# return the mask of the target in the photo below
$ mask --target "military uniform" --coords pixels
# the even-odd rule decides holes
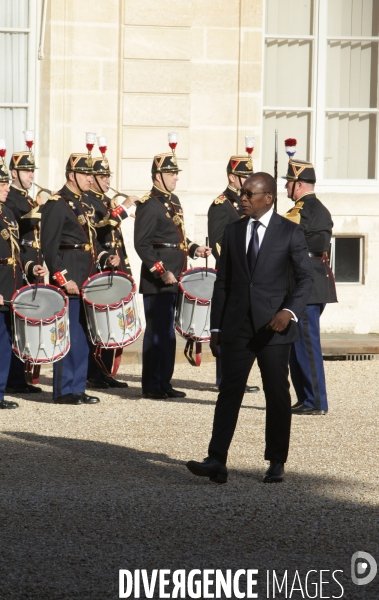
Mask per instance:
[[[10,300],[15,291],[22,287],[24,278],[28,277],[32,282],[34,278],[33,273],[34,264],[29,263],[25,273],[24,266],[25,263],[20,254],[18,227],[13,213],[4,203],[0,203],[0,292],[6,300]],[[18,403],[8,402],[4,401],[4,394],[8,378],[13,353],[12,350],[12,337],[11,310],[9,305],[2,305],[0,308],[0,338],[1,342],[0,381],[0,408],[16,408]],[[8,171],[4,163],[0,165],[0,182],[9,183]]]
[[[111,255],[117,254],[120,258],[120,264],[117,270],[132,276],[130,264],[125,247],[121,227],[123,220],[128,217],[128,211],[122,206],[117,206],[103,193],[92,188],[83,195],[83,206],[87,213],[94,211],[92,218],[96,228],[97,238],[102,248]],[[121,360],[122,348],[117,350],[101,348],[92,346],[89,358],[88,373],[88,384],[92,387],[127,387],[127,383],[109,378],[115,367],[115,361]],[[93,174],[95,178],[99,175],[111,175],[107,157],[93,158]],[[100,370],[97,360],[101,361],[102,369]]]
[[[48,200],[42,213],[41,230],[41,241],[43,254],[50,273],[50,280],[53,285],[62,288],[68,281],[74,281],[80,289],[88,277],[95,273],[98,263],[103,268],[108,257],[108,253],[102,249],[96,238],[95,228],[82,204],[82,196],[72,191],[67,183],[59,192]],[[81,299],[76,295],[69,295],[69,311],[71,348],[66,356],[54,364],[53,391],[54,400],[70,394],[79,395],[84,393],[87,374],[89,346],[85,315]],[[92,174],[92,160],[86,155],[75,154],[70,156],[67,166],[67,171]]]
[[[212,247],[212,253],[215,258],[217,270],[221,251],[221,245],[225,227],[229,224],[244,216],[242,213],[239,191],[229,184],[224,192],[213,201],[208,211],[208,233],[210,246]],[[227,174],[232,174],[240,177],[240,184],[242,184],[241,177],[246,178],[254,173],[251,158],[239,156],[232,156],[229,161],[227,167]],[[220,358],[216,358],[216,385],[220,385],[221,379],[221,363]]]
[[[194,257],[198,245],[190,242],[185,233],[183,212],[178,196],[169,192],[165,192],[154,185],[149,193],[143,197],[137,207],[134,237],[135,248],[142,261],[140,285],[140,291],[143,295],[146,320],[146,328],[143,343],[143,360],[142,387],[144,393],[159,392],[169,392],[173,389],[170,383],[174,369],[176,342],[174,328],[174,310],[178,284],[165,285],[161,278],[165,271],[171,271],[177,279],[187,267],[187,255]],[[162,154],[154,157],[152,173],[179,172],[176,160],[171,154]]]
[[[42,265],[43,261],[40,248],[40,232],[41,206],[36,205],[26,189],[22,189],[11,183],[9,194],[5,202],[5,206],[12,210],[19,228],[19,241],[21,256],[27,271],[30,264],[37,265]],[[42,388],[36,388],[27,384],[24,371],[24,364],[13,353],[11,361],[11,366],[7,386],[9,392],[20,390],[25,392],[29,391],[40,392]],[[22,151],[13,154],[9,166],[9,171],[34,171],[36,168],[32,152]]]
[[[217,268],[221,250],[221,244],[224,232],[225,226],[237,220],[243,216],[241,206],[239,191],[229,184],[224,192],[213,201],[208,211],[208,228],[209,242],[212,249],[212,253],[215,258]],[[236,175],[245,178],[253,174],[252,160],[239,156],[232,156],[229,161],[227,168],[227,173]]]
[[[314,273],[314,284],[312,293],[308,301],[306,311],[299,321],[301,336],[300,341],[294,343],[291,351],[290,364],[291,378],[297,395],[298,405],[295,410],[302,411],[301,405],[319,412],[327,412],[328,408],[327,395],[320,336],[320,318],[326,303],[332,303],[337,302],[335,283],[333,274],[329,264],[328,255],[332,233],[333,222],[329,212],[312,191],[305,194],[295,202],[295,206],[285,214],[285,217],[301,226],[305,236]],[[290,181],[303,181],[307,183],[316,183],[316,178],[313,166],[307,162],[290,159],[286,179]]]

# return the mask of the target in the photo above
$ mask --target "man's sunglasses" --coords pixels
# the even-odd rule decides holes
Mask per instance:
[[[251,191],[244,188],[241,188],[240,191],[240,197],[245,196],[248,198],[246,199],[250,199],[255,195],[267,194],[271,193],[266,191],[256,192],[251,192]]]

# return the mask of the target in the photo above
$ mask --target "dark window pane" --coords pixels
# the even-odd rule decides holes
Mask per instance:
[[[337,282],[359,282],[360,250],[360,238],[335,238],[335,278]]]

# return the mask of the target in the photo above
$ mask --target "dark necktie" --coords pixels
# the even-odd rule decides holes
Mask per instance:
[[[260,221],[253,221],[251,225],[251,236],[247,251],[247,261],[250,273],[252,275],[255,267],[259,251],[259,245],[258,228],[261,224]]]

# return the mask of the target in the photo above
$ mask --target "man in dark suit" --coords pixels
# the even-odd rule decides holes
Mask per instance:
[[[333,221],[327,208],[317,199],[314,189],[316,178],[315,170],[311,163],[290,158],[287,173],[285,177],[287,194],[295,203],[294,207],[285,214],[286,218],[300,225],[304,232],[309,254],[314,272],[314,283],[312,293],[308,300],[306,310],[299,322],[300,340],[293,344],[290,357],[290,369],[291,377],[297,396],[297,402],[292,408],[293,414],[304,415],[325,415],[328,411],[327,394],[320,335],[320,318],[327,303],[337,302],[335,283],[333,274],[329,265],[328,253],[332,234]]]
[[[276,182],[268,173],[257,173],[247,179],[241,192],[241,207],[246,218],[236,221],[225,228],[219,267],[212,300],[211,319],[211,348],[214,355],[218,354],[217,348],[221,343],[221,364],[223,375],[215,411],[212,436],[208,450],[208,457],[202,462],[191,461],[187,463],[188,469],[195,475],[208,477],[214,482],[225,483],[227,479],[226,461],[229,447],[233,437],[248,375],[256,358],[261,372],[266,400],[266,442],[265,459],[270,461],[270,466],[265,475],[264,482],[282,482],[289,446],[291,417],[291,402],[289,390],[288,367],[291,344],[300,338],[296,322],[304,312],[313,284],[313,272],[304,235],[301,228],[273,212],[273,204],[276,193]],[[291,266],[297,283],[292,291],[290,273]]]

